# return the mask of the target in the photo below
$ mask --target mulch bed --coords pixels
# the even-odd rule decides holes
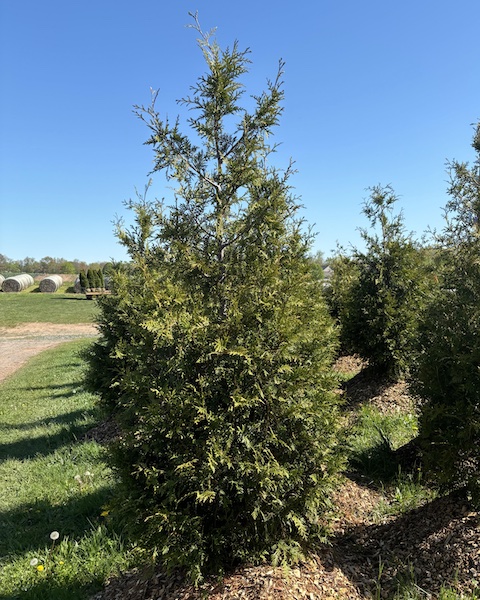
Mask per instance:
[[[91,600],[198,600],[206,598],[213,600],[357,600],[374,597],[393,598],[400,582],[409,582],[420,597],[430,600],[437,599],[442,586],[451,587],[461,593],[480,593],[480,513],[472,508],[465,494],[458,492],[438,498],[402,515],[385,517],[379,523],[375,510],[379,502],[388,500],[382,493],[359,480],[344,479],[334,498],[337,509],[329,542],[305,563],[286,571],[266,565],[242,567],[224,577],[223,581],[207,581],[197,589],[186,582],[180,573],[168,577],[160,570],[135,570],[111,579],[102,592],[95,595]],[[343,357],[336,364],[338,371],[358,373],[340,391],[352,406],[367,402],[387,413],[414,409],[416,403],[404,383],[380,382],[370,375],[367,367],[357,357]],[[118,433],[111,421],[93,430],[89,437],[103,443]],[[408,448],[408,456],[416,450]]]

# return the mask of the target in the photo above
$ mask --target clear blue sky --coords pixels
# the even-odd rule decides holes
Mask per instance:
[[[205,69],[194,31],[184,26],[190,22],[188,12],[198,10],[203,29],[217,28],[217,38],[222,47],[235,41],[251,49],[251,72],[245,80],[248,95],[262,92],[267,78],[275,76],[279,58],[285,59],[285,109],[275,140],[283,143],[274,164],[284,168],[291,156],[299,171],[291,181],[305,208],[301,213],[318,233],[315,248],[329,255],[337,243],[359,245],[358,227],[366,224],[360,210],[370,185],[391,183],[398,195],[408,229],[421,234],[428,226],[441,227],[446,194],[446,159],[472,160],[472,123],[480,119],[480,0],[405,0],[398,2],[379,0],[243,1],[209,0],[0,0],[1,91],[0,96],[0,253],[14,259],[49,256],[92,261],[126,258],[113,233],[112,219],[126,213],[122,202],[145,188],[154,155],[143,144],[149,131],[133,114],[131,106],[150,102],[150,87],[160,90],[157,109],[173,118],[180,112],[175,100],[188,94],[189,87]],[[168,192],[162,173],[154,175],[154,194],[159,197]]]

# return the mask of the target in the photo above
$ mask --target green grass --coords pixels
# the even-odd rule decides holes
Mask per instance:
[[[393,457],[393,451],[415,437],[418,431],[417,416],[412,413],[400,413],[389,415],[381,413],[376,407],[366,405],[359,408],[354,416],[354,425],[350,430],[347,443],[350,466],[364,475],[379,483],[393,480],[399,471]]]
[[[413,439],[418,434],[418,421],[415,413],[406,413],[384,414],[374,407],[366,405],[357,409],[354,416],[355,424],[348,433],[347,450],[350,469],[361,475],[381,492],[383,497],[380,501],[373,516],[376,521],[380,521],[386,516],[396,516],[415,509],[438,496],[437,491],[425,484],[421,470],[403,473],[393,451]]]
[[[399,582],[397,590],[392,600],[428,600],[432,598],[432,594],[425,590],[416,583],[416,578],[414,569],[412,565],[410,565],[410,573],[403,582]],[[449,587],[442,586],[438,593],[437,600],[480,600],[480,596],[474,592],[470,594],[462,594]]]
[[[83,340],[66,344],[45,352],[31,360],[28,364],[0,386],[0,572],[0,598],[42,600],[84,600],[97,590],[109,574],[126,567],[129,555],[120,536],[113,531],[108,516],[102,515],[109,503],[116,483],[105,461],[104,449],[95,442],[82,440],[84,433],[98,421],[94,397],[82,389],[83,364],[78,352],[91,342]],[[59,532],[60,538],[53,543],[49,536],[54,530]]]
[[[54,293],[56,294],[33,293],[27,291],[19,293],[0,293],[0,327],[13,327],[20,324],[32,322],[46,322],[60,324],[89,323],[93,321],[96,313],[96,302],[86,300],[84,294]]]

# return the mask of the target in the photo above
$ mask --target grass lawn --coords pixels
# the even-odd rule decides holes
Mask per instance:
[[[97,418],[93,396],[82,389],[83,363],[77,353],[91,342],[83,340],[65,344],[40,354],[0,386],[0,529],[0,598],[41,600],[86,599],[99,588],[109,574],[126,566],[128,557],[121,540],[111,529],[106,512],[115,481],[104,459],[104,449],[94,441],[83,441],[83,434],[95,424]],[[60,534],[55,542],[49,537],[54,530]]]
[[[87,300],[83,294],[58,293],[52,294],[26,292],[16,293],[0,293],[0,327],[12,327],[20,324],[32,322],[44,322],[62,324],[89,323],[93,321],[96,311],[96,302]]]

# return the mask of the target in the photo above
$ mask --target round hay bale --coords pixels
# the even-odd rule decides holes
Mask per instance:
[[[16,276],[10,277],[4,280],[2,284],[2,290],[5,292],[20,292],[35,284],[34,283],[34,279],[28,274],[22,274]]]
[[[2,275],[0,275],[0,290],[2,289],[2,285],[5,279],[6,278]]]
[[[60,287],[63,283],[63,278],[59,275],[53,275],[46,277],[40,281],[39,286],[40,292],[47,293],[53,293],[57,292]]]

